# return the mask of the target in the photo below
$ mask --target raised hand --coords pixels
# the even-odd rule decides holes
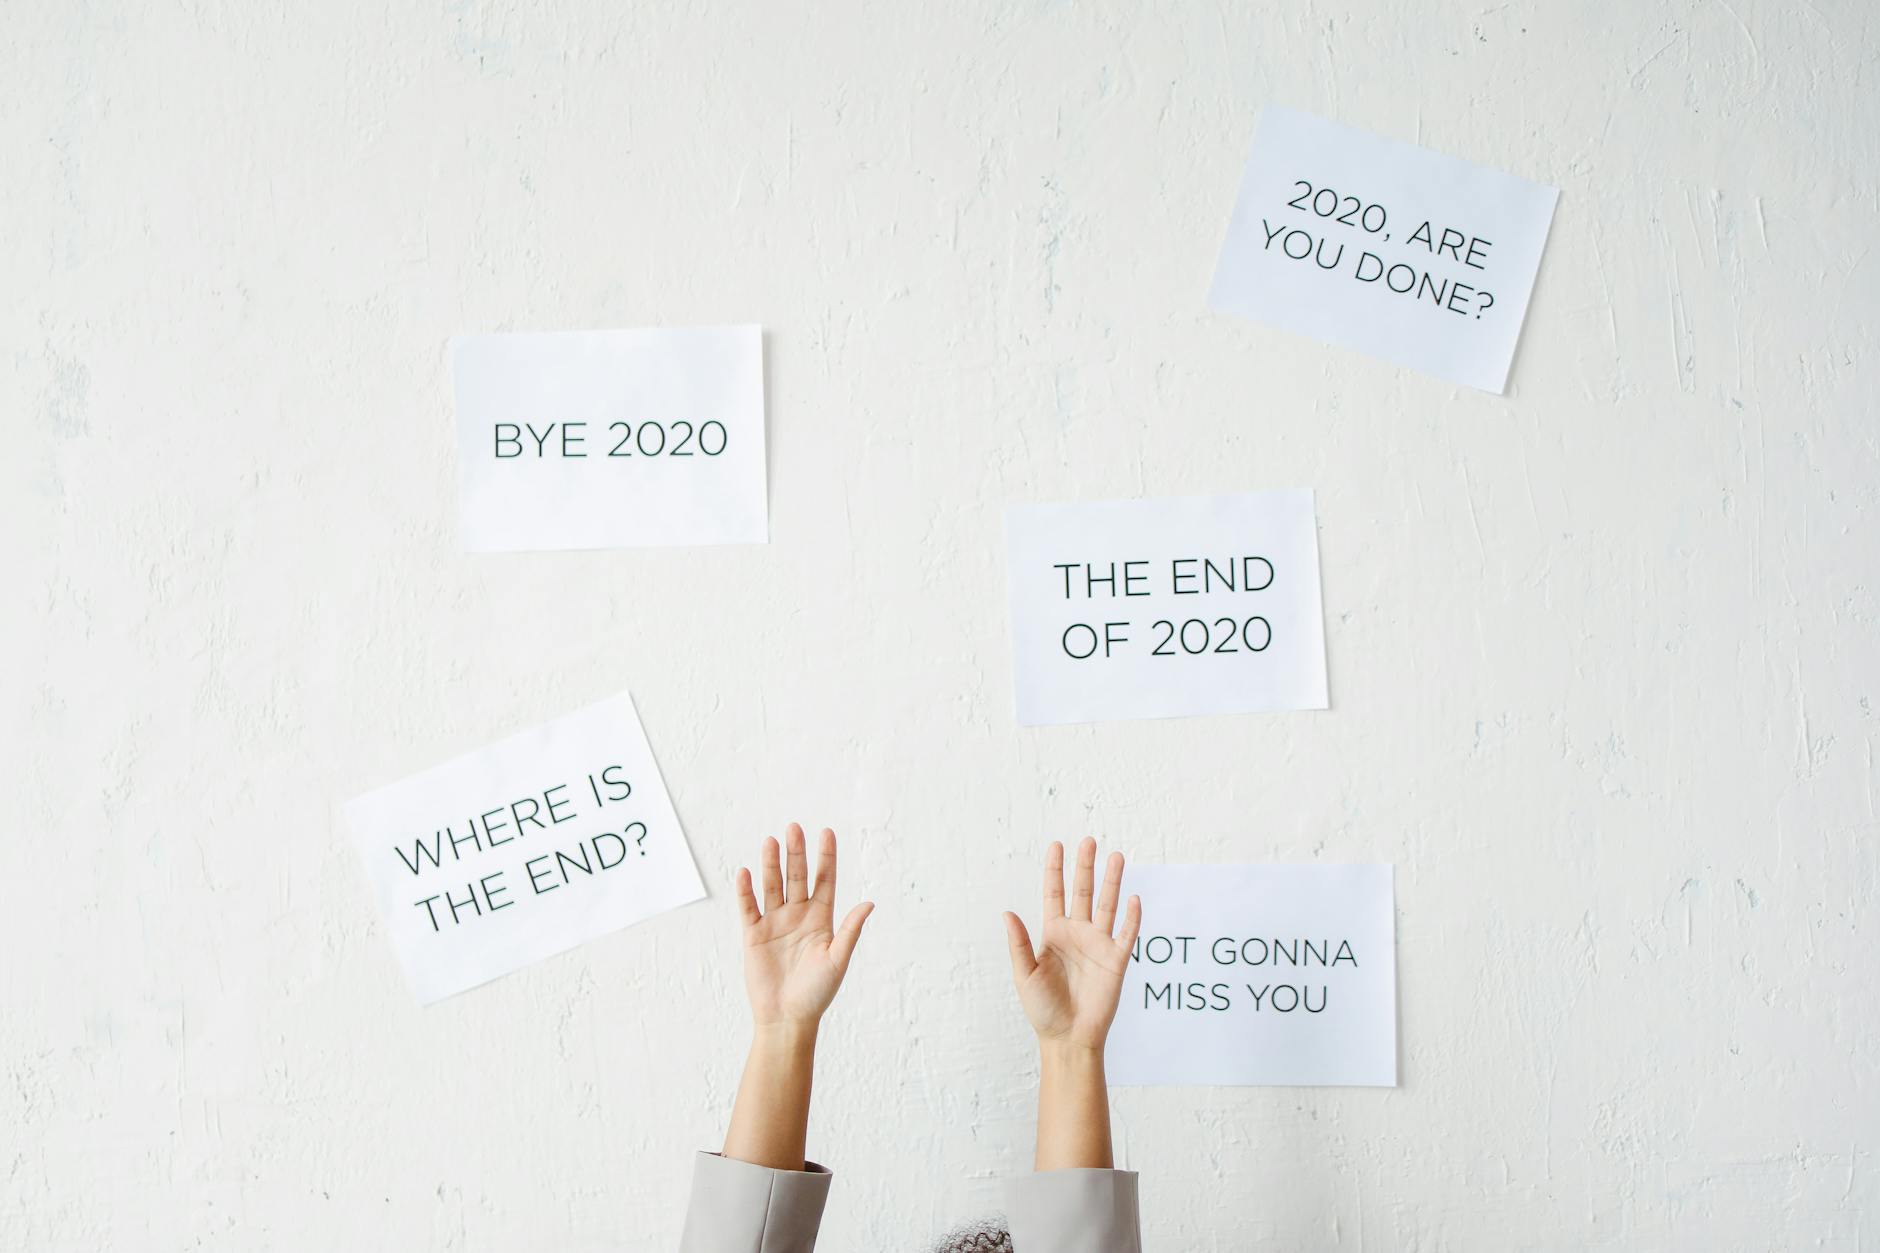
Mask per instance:
[[[753,1037],[725,1141],[724,1156],[776,1169],[803,1170],[818,1025],[840,986],[872,904],[865,901],[849,911],[838,928],[833,925],[836,882],[836,837],[829,829],[822,830],[815,883],[810,885],[804,832],[792,823],[785,833],[783,864],[777,839],[766,839],[762,848],[763,907],[759,906],[749,870],[738,871],[736,888],[742,923],[745,979],[753,1017]]]
[[[762,850],[763,906],[760,910],[749,869],[739,869],[736,886],[743,925],[744,972],[754,1023],[759,1028],[781,1025],[814,1026],[830,1005],[842,981],[865,922],[873,909],[872,901],[858,904],[846,914],[839,928],[834,926],[837,840],[832,830],[822,830],[814,885],[810,883],[805,836],[801,827],[793,823],[786,830],[781,864],[779,841],[767,837]]]
[[[1075,1168],[1110,1168],[1113,1163],[1103,1051],[1141,919],[1140,899],[1131,896],[1120,932],[1115,927],[1124,859],[1119,852],[1110,855],[1100,892],[1093,892],[1097,842],[1087,838],[1079,846],[1071,900],[1066,908],[1062,844],[1054,842],[1047,851],[1044,876],[1044,910],[1040,946],[1035,950],[1023,922],[1013,913],[1005,914],[1015,985],[1040,1045],[1040,1085],[1035,1168],[1040,1171]]]
[[[1061,1043],[1100,1053],[1113,1018],[1141,917],[1139,898],[1130,896],[1120,932],[1115,927],[1124,861],[1121,852],[1109,855],[1100,892],[1093,893],[1097,841],[1087,838],[1080,843],[1068,910],[1066,903],[1062,843],[1053,842],[1046,853],[1041,941],[1036,950],[1024,924],[1015,913],[1005,913],[1015,984],[1027,1016],[1042,1045]]]

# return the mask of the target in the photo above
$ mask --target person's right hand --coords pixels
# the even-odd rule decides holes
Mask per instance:
[[[1017,914],[1005,913],[1015,984],[1027,1016],[1042,1045],[1066,1044],[1100,1053],[1117,1009],[1121,988],[1141,920],[1140,899],[1131,895],[1120,932],[1114,930],[1125,857],[1120,853],[1110,854],[1100,892],[1092,900],[1097,841],[1087,837],[1079,846],[1070,906],[1066,909],[1062,844],[1054,841],[1047,851],[1044,872],[1044,914],[1038,950]]]
[[[814,885],[810,884],[806,843],[802,828],[793,822],[786,830],[784,848],[774,839],[766,839],[762,847],[763,905],[760,911],[749,870],[739,869],[736,888],[743,926],[744,970],[754,1024],[760,1029],[783,1026],[814,1029],[836,994],[873,903],[865,901],[850,910],[838,928],[834,923],[837,842],[833,830],[823,829]],[[780,861],[780,850],[787,859],[787,875]]]
[[[763,903],[760,907],[749,870],[739,869],[736,892],[743,925],[744,972],[753,1021],[753,1038],[724,1145],[724,1156],[777,1170],[803,1171],[816,1041],[820,1020],[840,987],[872,903],[859,903],[835,926],[836,838],[831,830],[823,829],[814,885],[809,880],[807,844],[801,827],[793,823],[786,829],[784,845],[766,838],[761,855]]]

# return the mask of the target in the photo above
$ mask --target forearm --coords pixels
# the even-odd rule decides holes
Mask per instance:
[[[1041,1072],[1035,1169],[1041,1171],[1071,1168],[1109,1168],[1113,1166],[1107,1087],[1102,1051],[1076,1045],[1046,1042],[1041,1045]]]
[[[776,1169],[803,1171],[813,1073],[816,1027],[812,1026],[760,1026],[755,1028],[723,1150],[725,1156]]]

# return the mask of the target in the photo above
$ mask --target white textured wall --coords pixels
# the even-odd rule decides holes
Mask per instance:
[[[742,1004],[724,881],[759,836],[795,816],[848,834],[847,884],[883,902],[828,1032],[812,1147],[841,1173],[826,1232],[832,1253],[917,1251],[927,1231],[987,1208],[1030,1152],[1028,1036],[1009,994],[997,910],[1031,904],[1040,841],[1094,830],[1146,858],[1392,860],[1399,870],[1401,1090],[1145,1090],[1115,1098],[1121,1157],[1142,1169],[1152,1250],[1873,1249],[1879,1246],[1879,732],[1880,13],[1863,0],[1603,4],[504,3],[7,3],[0,50],[1,747],[9,828],[0,845],[0,1247],[39,1250],[664,1250],[675,1242],[691,1151],[720,1135],[741,1056]],[[716,898],[421,1013],[402,984],[333,806],[362,790],[630,686]],[[1003,589],[1004,502],[1310,485],[1319,491],[1332,712],[1016,730]],[[767,326],[773,542],[768,547],[472,558],[457,552],[445,340],[453,332],[744,321]],[[1276,99],[1563,186],[1510,397],[1496,399],[1204,311],[1203,294],[1259,106]]]

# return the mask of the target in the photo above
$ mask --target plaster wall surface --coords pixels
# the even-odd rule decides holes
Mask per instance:
[[[0,640],[0,950],[0,1248],[30,1250],[659,1250],[674,1247],[693,1152],[721,1136],[744,1046],[729,875],[790,818],[844,832],[846,894],[882,903],[825,1036],[811,1152],[838,1170],[824,1247],[895,1253],[997,1205],[1000,1179],[1028,1166],[1035,1066],[1009,984],[998,910],[1032,909],[1041,843],[1091,831],[1146,861],[1383,860],[1397,865],[1402,1084],[1397,1090],[1127,1090],[1114,1097],[1119,1157],[1141,1171],[1150,1250],[1856,1250],[1880,1248],[1879,920],[1880,488],[1880,10],[1860,0],[1627,3],[564,2],[7,3],[0,48]],[[353,795],[625,687],[632,690],[714,898],[422,1012],[403,986],[334,806]],[[1333,708],[1324,713],[1019,729],[1013,720],[1000,517],[1007,502],[1316,488]],[[759,547],[483,557],[458,552],[446,338],[461,331],[742,322],[766,326],[772,543]],[[1259,108],[1276,100],[1563,187],[1509,396],[1496,398],[1204,310],[1203,297]]]

